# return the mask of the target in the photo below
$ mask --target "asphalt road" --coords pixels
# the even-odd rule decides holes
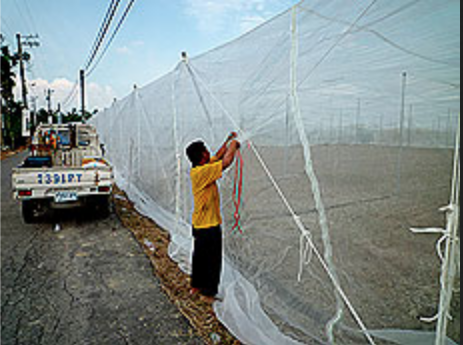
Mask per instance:
[[[1,345],[95,345],[204,344],[193,333],[186,320],[169,301],[162,291],[158,281],[153,275],[149,261],[129,231],[123,228],[117,218],[113,215],[106,219],[92,219],[85,210],[60,213],[55,220],[35,225],[24,225],[20,213],[20,205],[11,197],[11,169],[23,159],[23,155],[1,161]],[[54,222],[58,218],[62,227],[61,232],[54,232]]]

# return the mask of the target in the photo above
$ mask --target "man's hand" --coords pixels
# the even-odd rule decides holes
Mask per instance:
[[[241,146],[241,143],[237,140],[233,140],[231,144],[236,146],[236,150],[240,150]]]
[[[230,143],[231,142],[238,137],[238,134],[236,132],[232,132],[228,137],[225,142],[216,154],[215,156],[220,160],[222,160],[226,153],[228,149],[228,146]]]
[[[227,142],[229,142],[237,138],[238,137],[238,133],[237,132],[234,132],[230,133],[230,134],[227,139]]]
[[[233,140],[230,144],[224,156],[223,161],[223,169],[224,171],[229,168],[232,164],[235,158],[237,152],[240,148],[241,147],[241,143],[237,140]]]

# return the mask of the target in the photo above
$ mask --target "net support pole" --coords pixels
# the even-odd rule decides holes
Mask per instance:
[[[182,163],[180,149],[180,141],[178,123],[178,118],[177,101],[176,97],[177,93],[177,79],[179,76],[182,64],[188,64],[188,57],[185,51],[182,55],[183,60],[177,67],[174,73],[172,84],[172,100],[173,122],[173,133],[175,144],[175,151],[176,171],[176,175],[177,184],[176,182],[175,205],[175,210],[176,220],[175,231],[178,232],[179,231],[181,215],[181,201],[182,167]]]
[[[384,130],[384,116],[382,113],[380,116],[380,121],[379,138],[379,145],[381,145],[383,144]]]
[[[142,164],[141,166],[142,148],[142,140],[141,136],[142,128],[142,122],[141,124],[142,119],[141,116],[138,116],[137,123],[137,165],[138,163],[137,170],[137,175],[138,179],[140,178],[141,174]],[[137,109],[137,104],[139,101],[139,97],[138,90],[137,86],[134,86],[134,109]]]
[[[448,236],[446,242],[445,256],[442,268],[441,285],[442,285],[441,292],[438,318],[438,322],[436,334],[436,345],[445,345],[447,341],[447,333],[449,321],[449,317],[458,269],[457,256],[459,244],[460,212],[460,176],[461,172],[460,167],[460,124],[457,131],[454,166],[451,203],[448,212],[447,232]]]
[[[412,103],[410,106],[408,124],[407,145],[409,148],[412,147],[413,142],[414,120],[414,107]]]
[[[327,265],[328,270],[335,286],[341,286],[339,279],[337,275],[333,261],[333,251],[330,238],[327,218],[325,209],[321,197],[321,192],[317,177],[313,165],[311,147],[309,140],[305,131],[303,120],[301,115],[298,94],[297,61],[298,61],[299,46],[297,22],[297,6],[294,6],[292,10],[291,37],[291,76],[291,83],[290,90],[292,105],[292,110],[296,126],[303,148],[306,165],[305,170],[311,182],[313,195],[316,203],[316,207],[319,215],[319,220],[322,231],[323,243],[325,248],[324,259]],[[326,326],[326,332],[330,343],[334,343],[334,328],[341,320],[344,314],[344,306],[342,298],[338,290],[336,288],[334,291],[336,299],[336,313]]]
[[[355,140],[355,144],[360,144],[360,121],[362,109],[362,100],[360,99],[358,99],[357,109],[356,120],[356,125]]]
[[[402,189],[402,166],[403,162],[404,140],[405,121],[406,113],[406,109],[405,111],[406,103],[406,96],[407,76],[408,78],[406,71],[402,75],[402,94],[401,107],[399,129],[399,148],[398,152],[397,175],[397,181],[396,192],[397,196],[400,196]]]
[[[325,248],[323,259],[317,249],[314,253],[319,257],[334,286],[334,291],[337,303],[337,310],[335,315],[326,326],[327,335],[331,344],[335,344],[334,333],[334,328],[342,319],[344,315],[344,305],[346,305],[359,325],[364,335],[370,344],[376,344],[359,315],[347,297],[341,285],[333,260],[333,250],[331,242],[328,221],[325,207],[322,200],[320,185],[314,169],[310,143],[307,134],[305,130],[299,103],[298,91],[297,66],[299,45],[297,25],[297,13],[298,7],[297,5],[292,8],[291,40],[292,38],[291,59],[291,95],[294,119],[304,152],[306,164],[305,170],[310,180],[317,210],[319,215],[319,221],[322,232],[323,243]],[[307,239],[309,241],[312,248],[316,249],[309,236]],[[299,218],[299,226],[303,231],[302,223]]]
[[[340,111],[339,118],[339,124],[338,143],[341,144],[343,143],[343,139],[344,119],[343,120],[344,116],[342,108]]]

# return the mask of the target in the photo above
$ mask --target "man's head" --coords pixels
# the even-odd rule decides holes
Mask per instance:
[[[193,166],[194,167],[202,165],[208,163],[210,160],[210,153],[203,142],[202,141],[198,141],[189,145],[186,151],[187,155]]]

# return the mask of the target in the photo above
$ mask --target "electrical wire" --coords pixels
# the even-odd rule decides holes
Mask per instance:
[[[15,6],[16,10],[18,14],[21,19],[21,21],[20,22],[24,24],[24,28],[28,31],[31,29],[27,20],[26,19],[24,14],[17,2],[17,0],[14,0],[13,2]]]
[[[111,45],[122,25],[126,19],[135,2],[135,0],[131,0],[129,4],[127,6],[113,33],[110,38],[95,64],[94,65],[90,71],[86,74],[87,77],[91,75],[98,66],[109,49]]]
[[[96,37],[92,47],[89,53],[89,55],[85,64],[85,65],[89,62],[94,50],[95,50],[98,43],[101,38],[105,24],[108,20],[111,12],[114,6],[115,2],[115,0],[112,0],[106,12],[105,16],[101,25],[98,33]]]
[[[100,28],[100,31],[96,38],[94,46],[91,51],[90,56],[86,64],[84,70],[88,70],[93,62],[106,36],[119,6],[121,0],[111,0],[110,6],[102,24]]]
[[[107,10],[99,30],[89,54],[89,55],[85,64],[85,69],[88,69],[94,60],[97,53],[109,29],[111,23],[116,13],[118,7],[120,3],[120,0],[111,0],[110,4]],[[67,107],[70,103],[74,101],[78,93],[79,80],[76,80],[73,87],[63,102],[63,107]]]
[[[23,7],[26,9],[25,14],[26,12],[26,17],[27,17],[30,23],[34,33],[38,33],[37,26],[36,24],[27,0],[23,0],[25,6]]]
[[[79,84],[77,79],[74,83],[74,85],[70,92],[62,103],[63,108],[67,107],[70,103],[74,101],[78,93],[78,86]]]

